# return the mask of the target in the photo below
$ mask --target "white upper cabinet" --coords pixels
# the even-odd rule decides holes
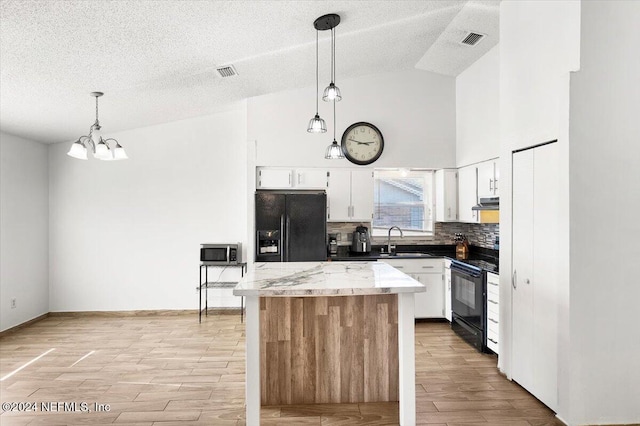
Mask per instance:
[[[305,169],[258,167],[257,174],[256,189],[317,189],[326,190],[327,184],[327,169],[315,169],[311,168]]]
[[[472,210],[472,207],[477,205],[478,198],[477,193],[477,167],[474,165],[458,168],[458,216],[460,222],[477,223],[479,222],[477,211]]]
[[[498,189],[499,181],[499,164],[497,159],[483,162],[477,165],[478,193],[478,198],[490,197],[499,195]]]
[[[324,169],[296,169],[294,175],[294,186],[299,189],[319,189],[326,190],[328,183],[328,172]]]
[[[288,189],[293,187],[293,173],[292,169],[261,168],[258,168],[257,173],[257,177],[256,188],[261,189]]]
[[[458,192],[458,173],[456,169],[444,169],[435,171],[435,220],[438,222],[458,221],[458,208],[457,204]]]
[[[348,170],[332,169],[329,173],[327,190],[328,210],[327,220],[335,222],[371,222],[373,215],[373,209],[374,195],[373,190],[374,182],[372,170],[364,170],[352,171]]]

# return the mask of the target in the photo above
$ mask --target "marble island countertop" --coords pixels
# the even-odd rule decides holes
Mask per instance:
[[[383,262],[358,262],[312,262],[256,263],[249,267],[247,272],[234,289],[233,294],[237,296],[305,296],[353,295],[362,295],[417,292],[427,291],[424,285],[389,265]]]

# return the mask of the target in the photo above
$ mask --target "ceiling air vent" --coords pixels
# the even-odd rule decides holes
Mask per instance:
[[[217,70],[221,77],[226,78],[226,77],[230,77],[238,75],[233,65],[227,65],[229,66],[224,66],[217,68]]]
[[[475,32],[470,32],[470,33],[466,35],[464,39],[460,42],[461,44],[466,45],[473,46],[480,42],[485,36],[484,34],[474,33]]]

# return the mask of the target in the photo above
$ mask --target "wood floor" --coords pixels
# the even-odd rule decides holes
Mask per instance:
[[[2,403],[13,402],[37,403],[38,412],[4,411],[0,417],[0,425],[69,425],[74,424],[161,425],[244,425],[244,326],[236,315],[210,315],[199,325],[196,314],[175,316],[110,317],[50,317],[0,338],[0,398]],[[418,424],[457,425],[559,425],[552,412],[521,388],[498,374],[495,356],[480,354],[461,340],[443,323],[417,323],[416,328],[416,384]],[[398,425],[398,403],[368,403],[363,404],[288,406],[262,408],[263,425]],[[51,349],[55,349],[6,379],[4,376]],[[58,403],[59,412],[42,412],[40,403]],[[64,402],[76,404],[76,412],[64,412]],[[96,404],[109,404],[109,411],[95,412]],[[92,412],[83,412],[83,401]]]

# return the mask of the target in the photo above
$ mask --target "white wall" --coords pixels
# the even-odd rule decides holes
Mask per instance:
[[[342,101],[336,103],[336,140],[340,143],[342,134],[350,124],[360,121],[367,121],[377,126],[384,136],[385,144],[383,154],[373,167],[415,167],[432,168],[455,167],[455,78],[417,70],[403,72],[371,75],[354,79],[336,81],[343,95]],[[315,87],[249,98],[248,103],[248,138],[257,142],[256,162],[260,166],[349,167],[354,165],[346,160],[324,160],[325,150],[333,139],[333,118],[331,104],[320,100],[320,116],[326,120],[328,132],[323,134],[311,134],[306,132],[308,123],[315,113]]]
[[[571,79],[570,153],[571,251],[571,349],[572,369],[571,424],[587,424],[640,423],[640,330],[638,326],[638,302],[640,296],[635,255],[631,253],[640,234],[640,223],[636,215],[640,209],[640,122],[636,113],[640,100],[640,55],[638,49],[640,42],[640,2],[587,1],[582,3],[581,68]]]
[[[39,143],[0,132],[0,319],[0,331],[16,326],[48,312],[49,296],[48,266],[49,262],[48,231],[48,165],[47,146]],[[11,301],[16,298],[16,309],[11,309]]]
[[[456,77],[456,163],[459,168],[464,166],[493,158],[499,157],[500,153],[499,100],[500,78],[500,48],[498,44]]]
[[[569,73],[579,68],[580,52],[580,2],[574,1],[541,2],[537,1],[503,1],[500,7],[500,138],[501,206],[500,232],[501,236],[500,266],[502,271],[500,278],[501,318],[511,318],[511,310],[512,186],[512,151],[552,140],[557,139],[561,153],[561,164],[565,167],[562,178],[558,183],[559,198],[566,201],[562,207],[560,234],[550,236],[550,244],[557,244],[566,262],[562,267],[558,291],[560,296],[558,345],[559,349],[558,415],[566,420],[569,412],[568,399],[570,383],[567,374],[571,360],[569,354],[569,220],[569,147],[568,128],[569,106]],[[511,378],[511,325],[508,320],[500,323],[501,346],[502,350],[499,359],[499,368]]]
[[[197,305],[196,287],[198,283],[199,244],[206,242],[246,242],[247,205],[246,190],[246,106],[244,102],[232,110],[212,115],[112,134],[126,149],[130,159],[118,162],[104,162],[91,158],[85,162],[66,156],[70,143],[57,144],[50,147],[50,311],[96,311],[162,309],[195,309]]]

